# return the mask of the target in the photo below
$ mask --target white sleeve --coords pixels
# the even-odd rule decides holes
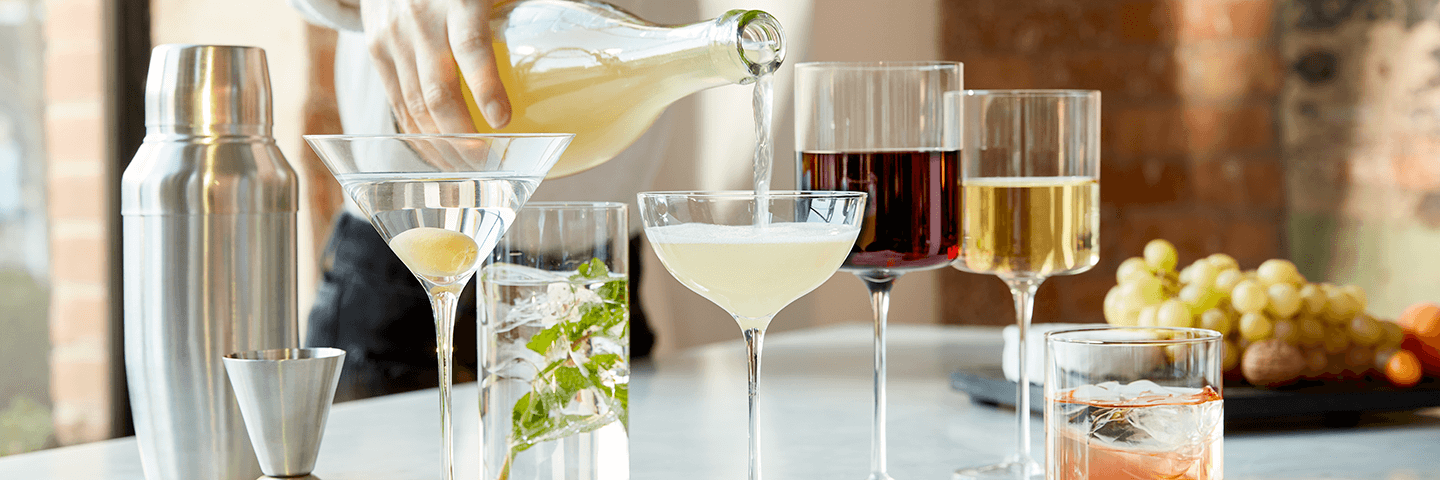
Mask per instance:
[[[338,31],[351,31],[358,32],[362,31],[362,25],[359,8],[358,0],[287,0],[309,23],[334,29]]]

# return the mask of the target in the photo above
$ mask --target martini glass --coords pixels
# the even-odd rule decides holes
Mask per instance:
[[[453,329],[459,294],[515,218],[516,214],[571,141],[572,134],[469,135],[308,135],[304,137],[402,262],[411,270],[430,297],[436,326],[442,441],[441,467],[443,480],[453,479],[453,435],[450,398],[453,379]]]
[[[760,480],[760,436],[758,410],[758,381],[763,333],[774,316],[787,305],[825,282],[843,264],[858,234],[866,196],[864,192],[768,192],[734,191],[730,192],[669,192],[639,193],[638,198],[646,235],[665,268],[682,284],[729,312],[741,328],[748,350],[749,398],[749,480]]]

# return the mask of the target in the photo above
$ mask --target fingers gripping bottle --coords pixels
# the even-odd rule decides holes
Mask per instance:
[[[555,178],[578,173],[609,160],[634,142],[671,103],[700,90],[731,84],[748,84],[778,68],[786,54],[783,30],[776,18],[759,10],[732,10],[715,19],[682,26],[664,26],[650,23],[612,5],[596,1],[524,0],[497,5],[493,17],[494,47],[500,75],[512,105],[511,123],[499,133],[575,133],[575,138],[548,177]],[[485,121],[467,87],[464,96],[478,132],[496,133]]]

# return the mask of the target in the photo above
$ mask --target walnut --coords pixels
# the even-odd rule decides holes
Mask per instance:
[[[1299,349],[1279,339],[1270,339],[1255,343],[1246,348],[1242,360],[1241,369],[1246,380],[1255,385],[1269,387],[1278,387],[1297,381],[1307,368],[1306,358]]]

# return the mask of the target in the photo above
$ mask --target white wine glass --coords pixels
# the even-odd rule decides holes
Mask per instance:
[[[965,157],[962,162],[961,257],[953,265],[960,270],[997,276],[1006,283],[1014,300],[1019,344],[1016,410],[1017,445],[1015,454],[996,464],[957,470],[957,479],[1029,479],[1043,477],[1044,472],[1031,453],[1031,418],[1026,331],[1031,321],[1035,291],[1048,276],[1079,274],[1092,268],[1099,259],[1099,92],[1080,90],[968,90],[948,93],[947,101],[963,123]]]
[[[668,192],[640,193],[638,199],[646,236],[667,271],[688,288],[726,310],[739,325],[747,345],[749,384],[749,480],[760,480],[760,430],[758,386],[763,335],[775,313],[825,282],[844,262],[858,234],[866,196],[863,192],[812,192],[776,191],[761,195],[751,191],[724,192]]]

